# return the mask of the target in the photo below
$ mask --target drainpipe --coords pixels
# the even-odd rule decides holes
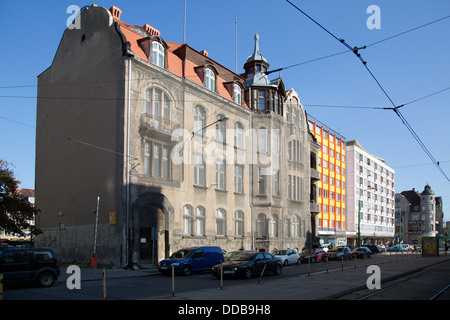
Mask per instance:
[[[128,55],[128,76],[127,101],[127,128],[126,165],[126,262],[125,266],[127,267],[131,264],[130,257],[130,233],[129,229],[130,211],[130,134],[131,102],[131,72],[132,58],[134,55],[130,52]]]
[[[249,175],[250,181],[250,188],[249,203],[251,210],[251,237],[252,245],[251,250],[255,250],[254,227],[254,217],[253,194],[253,141],[253,128],[252,124],[253,118],[252,103],[252,90],[253,89],[249,88],[249,94],[250,122],[249,126],[250,138],[250,162],[249,166],[250,170],[250,177]]]

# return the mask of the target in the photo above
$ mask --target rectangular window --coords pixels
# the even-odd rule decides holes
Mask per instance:
[[[262,174],[264,169],[265,168],[259,168],[259,174],[258,185],[259,183],[258,193],[261,195],[266,195],[266,176]]]
[[[244,170],[242,165],[235,165],[235,192],[241,194],[243,193],[243,170]]]
[[[271,179],[272,177],[272,195],[277,196],[279,196],[279,172],[278,170],[276,174],[272,174]]]
[[[163,146],[162,151],[162,178],[165,180],[169,180],[169,152],[168,147]]]
[[[205,178],[205,162],[204,162],[202,154],[198,154],[194,154],[194,184],[200,186],[204,186],[206,185]]]
[[[265,96],[265,91],[263,90],[258,90],[258,110],[265,110],[265,105],[266,101]]]
[[[225,161],[224,159],[216,159],[216,179],[217,189],[224,190],[225,190],[226,186],[225,179],[226,181],[226,174],[225,170],[226,166]]]
[[[153,177],[158,178],[161,176],[161,172],[160,167],[161,169],[160,158],[160,145],[158,144],[153,144],[153,161],[152,165],[153,171]]]

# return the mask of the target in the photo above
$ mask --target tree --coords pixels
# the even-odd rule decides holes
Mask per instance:
[[[0,229],[4,230],[7,233],[15,233],[23,236],[25,234],[24,230],[30,229],[29,221],[35,218],[35,215],[39,213],[39,210],[34,207],[26,198],[18,193],[18,186],[20,182],[14,176],[13,171],[9,168],[10,164],[4,160],[0,160]],[[41,233],[36,229],[32,231],[35,234]]]

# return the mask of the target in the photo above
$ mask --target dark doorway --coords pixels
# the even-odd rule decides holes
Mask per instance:
[[[140,261],[154,264],[158,263],[158,208],[154,206],[150,205],[146,205],[140,209],[139,220],[139,252],[140,256],[139,259]]]

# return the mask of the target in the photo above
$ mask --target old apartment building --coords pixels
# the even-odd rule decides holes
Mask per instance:
[[[254,39],[254,51],[243,64],[244,74],[237,74],[211,58],[205,50],[198,51],[188,45],[170,42],[162,33],[149,25],[140,26],[127,24],[121,20],[121,10],[114,6],[108,9],[94,5],[84,9],[80,15],[80,28],[66,28],[51,66],[38,76],[36,159],[36,206],[42,210],[36,225],[45,232],[35,241],[40,245],[53,247],[63,261],[88,261],[94,251],[100,263],[119,266],[156,262],[181,247],[200,245],[216,245],[225,250],[251,249],[271,251],[275,248],[297,248],[310,247],[317,242],[317,215],[319,211],[317,191],[317,157],[320,146],[308,129],[308,119],[295,89],[286,90],[282,78],[268,79],[269,62],[260,52],[258,34]]]

